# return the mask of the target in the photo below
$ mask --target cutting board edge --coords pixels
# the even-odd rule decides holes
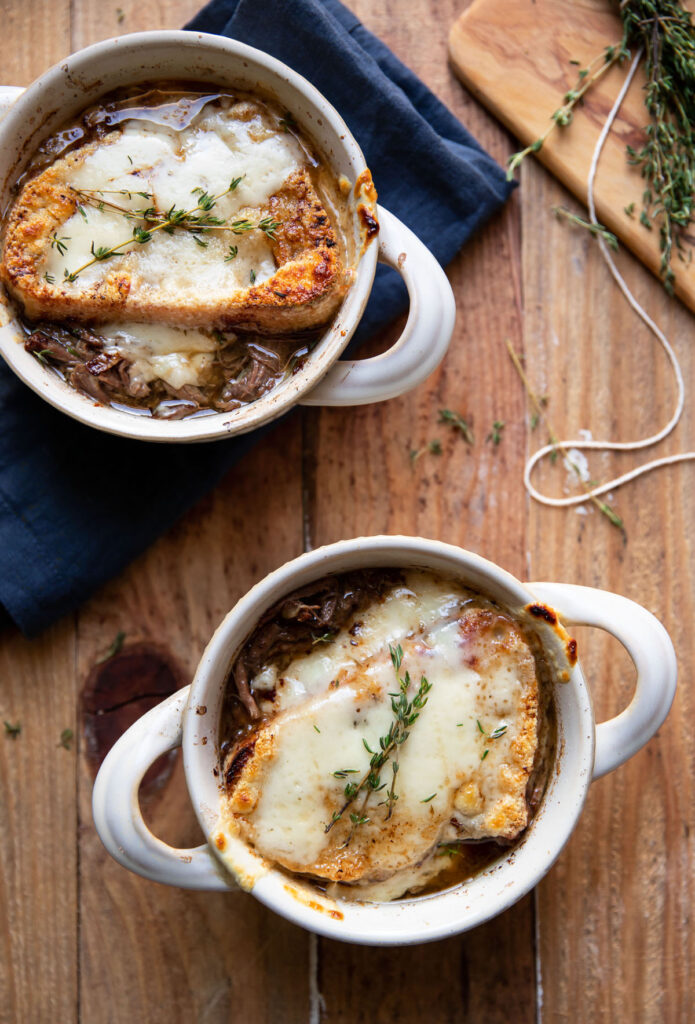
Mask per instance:
[[[489,97],[462,63],[454,48],[456,38],[462,38],[462,49],[465,44],[462,25],[483,4],[483,0],[476,0],[473,4],[457,18],[450,29],[448,37],[448,48],[449,60],[456,75],[473,97],[484,105],[524,147],[535,141],[537,134],[515,123],[502,107]],[[612,206],[602,201],[600,195],[595,192],[595,202],[598,219],[618,237],[621,244],[627,249],[660,281],[660,251],[644,247],[636,226],[625,222]],[[533,155],[586,208],[588,203],[588,186],[586,180],[570,173],[555,153],[551,142]],[[682,286],[683,274],[678,274],[677,258],[672,264],[675,274],[675,295],[695,313],[695,281],[688,287]]]

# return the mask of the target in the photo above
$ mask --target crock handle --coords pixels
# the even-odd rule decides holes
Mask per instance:
[[[12,86],[0,86],[0,121],[2,120],[15,100],[25,91],[24,88]]]
[[[628,707],[615,717],[597,725],[593,779],[599,778],[624,763],[648,742],[664,722],[674,698],[677,678],[677,663],[674,649],[668,633],[655,616],[638,604],[624,597],[608,592],[578,585],[543,583],[530,583],[527,588],[537,597],[554,608],[567,624],[593,626],[607,631],[620,641],[634,662],[637,672],[637,681],[634,695]]]
[[[448,348],[455,320],[455,300],[446,274],[430,251],[410,229],[385,209],[379,206],[379,261],[390,266],[401,274],[408,290],[410,306],[407,322],[399,339],[388,351],[378,356],[361,360],[340,360],[332,366],[319,384],[299,404],[316,406],[347,406],[365,404],[393,398],[416,387],[426,379],[440,363]]]
[[[190,687],[186,687],[171,696],[137,720],[115,744],[102,764],[95,782],[92,800],[93,819],[98,833],[108,852],[123,866],[150,880],[191,889],[224,891],[236,888],[206,844],[187,849],[173,848],[153,835],[145,823],[140,810],[138,792],[144,774],[159,756],[181,745],[182,735],[182,721]]]

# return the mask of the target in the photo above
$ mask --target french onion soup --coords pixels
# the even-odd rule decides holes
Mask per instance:
[[[453,580],[417,570],[368,569],[327,577],[296,591],[267,611],[234,659],[227,681],[220,728],[221,831],[240,838],[271,864],[312,882],[329,895],[376,902],[447,888],[483,870],[522,837],[543,796],[555,750],[554,677],[529,615],[515,614]]]
[[[1,276],[25,334],[25,347],[49,370],[98,402],[141,414],[173,419],[236,409],[261,397],[297,371],[340,306],[352,281],[355,243],[348,210],[353,193],[344,178],[339,182],[290,114],[260,96],[192,83],[156,83],[110,94],[44,142],[19,182],[5,218]],[[370,178],[367,193],[375,199]]]

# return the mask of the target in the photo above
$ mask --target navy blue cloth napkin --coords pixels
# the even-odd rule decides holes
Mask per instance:
[[[146,547],[222,477],[258,439],[260,433],[203,445],[159,445],[116,438],[77,424],[39,399],[2,364],[0,379],[0,602],[24,632],[32,635],[72,609]],[[503,172],[437,98],[336,0],[212,0],[186,28],[227,35],[270,53],[309,79],[342,114],[364,152],[378,189],[380,202],[409,225],[445,265],[476,228],[504,202],[510,191]],[[385,325],[405,307],[405,292],[394,272],[380,272],[357,341]]]

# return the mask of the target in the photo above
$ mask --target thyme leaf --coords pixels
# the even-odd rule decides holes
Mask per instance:
[[[467,444],[474,445],[474,438],[473,433],[469,425],[463,417],[457,412],[447,409],[440,409],[438,422],[450,425],[454,430],[458,430]]]
[[[491,431],[487,436],[486,440],[491,441],[496,446],[500,444],[502,437],[502,432],[504,429],[505,425],[504,421],[495,420],[492,425]]]
[[[72,728],[64,728],[61,733],[59,741],[57,745],[67,750],[71,750],[71,744],[74,736]]]
[[[119,631],[111,644],[105,654],[96,661],[95,664],[99,665],[109,660],[116,655],[122,650],[126,634],[124,631]]]
[[[423,454],[428,453],[435,455],[442,455],[442,447],[441,443],[438,439],[434,439],[421,448],[419,449],[410,449],[409,456],[411,464],[413,466]]]

